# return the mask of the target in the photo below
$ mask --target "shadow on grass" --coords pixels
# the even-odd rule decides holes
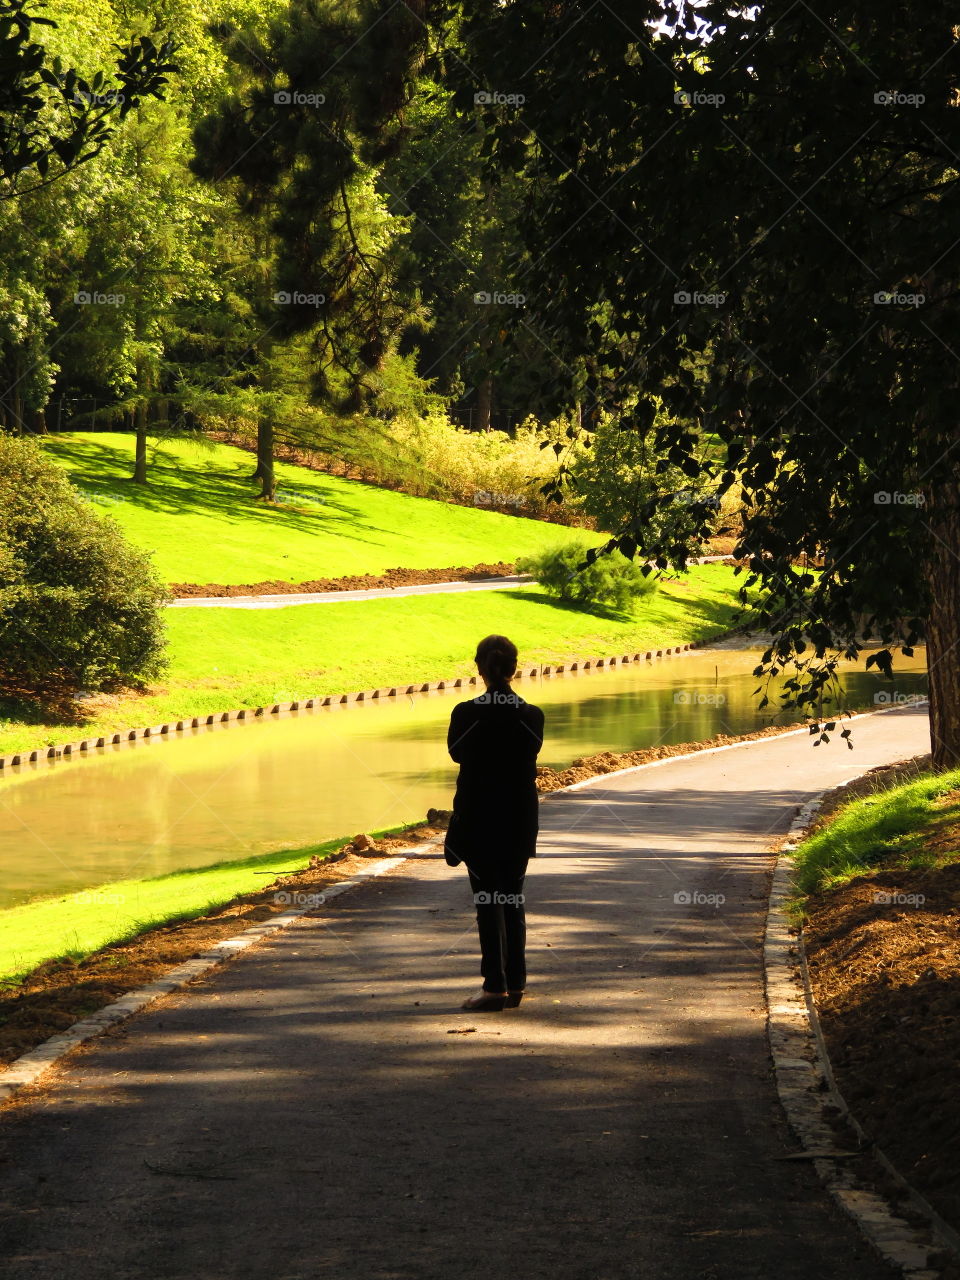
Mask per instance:
[[[346,519],[351,521],[356,537],[356,526],[363,523],[363,508],[332,496],[326,488],[304,484],[311,494],[299,506],[294,500],[274,504],[257,500],[259,482],[252,479],[252,464],[229,471],[214,468],[216,454],[205,458],[199,449],[197,459],[184,464],[162,453],[162,447],[155,446],[148,461],[148,484],[135,486],[130,478],[134,461],[120,445],[86,440],[80,442],[54,437],[57,446],[51,451],[59,462],[70,465],[70,479],[106,515],[116,515],[113,505],[127,502],[149,511],[169,514],[214,516],[220,521],[233,524],[277,522],[304,533],[321,531]],[[285,482],[279,481],[278,490],[282,495]],[[310,501],[314,493],[322,502]]]
[[[539,590],[524,588],[511,588],[509,596],[540,605],[548,606],[560,612],[576,615],[586,615],[604,620],[628,624],[636,619],[636,610],[620,611],[599,603],[588,603],[565,600],[544,590]]]
[[[60,683],[50,683],[38,690],[28,690],[0,681],[0,721],[7,721],[29,725],[44,725],[53,723],[65,726],[83,726],[90,718],[83,704],[75,698],[73,690]]]
[[[640,597],[629,611],[621,611],[602,604],[576,602],[564,600],[541,589],[513,588],[510,592],[511,596],[540,605],[548,606],[563,613],[594,617],[601,620],[626,624],[635,623],[643,619],[645,601],[657,601],[657,595]],[[721,629],[726,629],[739,625],[741,620],[739,608],[728,601],[714,601],[693,597],[683,602],[687,620],[691,618]],[[678,638],[672,634],[664,639],[664,643]],[[690,634],[690,640],[697,637]]]

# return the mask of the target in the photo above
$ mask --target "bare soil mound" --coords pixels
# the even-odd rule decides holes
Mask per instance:
[[[812,988],[839,1090],[858,1121],[905,1178],[955,1227],[960,1227],[960,1092],[957,1088],[957,1070],[960,1059],[960,865],[959,861],[937,866],[877,871],[808,899],[804,937]],[[938,855],[948,854],[944,840],[957,849],[959,832],[932,834]],[[891,781],[903,781],[903,766],[892,766]],[[877,789],[875,778],[872,786],[858,785],[854,795]]]

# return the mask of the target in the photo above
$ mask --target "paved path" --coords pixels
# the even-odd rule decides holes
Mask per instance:
[[[7,1280],[317,1280],[555,1280],[890,1280],[822,1190],[808,1165],[777,1159],[793,1148],[776,1099],[765,1037],[760,948],[771,859],[764,851],[809,794],[864,770],[929,749],[926,713],[908,708],[856,721],[853,751],[794,735],[664,763],[551,797],[543,804],[542,854],[529,878],[531,987],[522,1008],[491,1015],[464,1015],[458,1001],[476,987],[477,961],[466,879],[436,857],[421,858],[353,893],[82,1050],[35,1104],[15,1102],[0,1114],[0,1255]],[[720,907],[682,901],[677,895],[723,894]]]

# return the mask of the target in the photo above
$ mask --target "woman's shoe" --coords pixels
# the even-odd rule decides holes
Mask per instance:
[[[524,990],[512,991],[508,990],[506,1000],[506,1006],[511,1008],[519,1006],[524,994]]]
[[[466,1011],[499,1011],[503,1009],[508,997],[506,993],[492,993],[482,989],[477,995],[468,998],[462,1005],[462,1009]]]

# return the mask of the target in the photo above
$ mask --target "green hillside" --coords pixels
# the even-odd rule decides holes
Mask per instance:
[[[572,536],[599,543],[601,537],[541,522],[404,494],[278,462],[278,505],[257,502],[258,485],[249,479],[255,463],[252,455],[232,446],[180,439],[166,441],[152,449],[148,486],[132,485],[133,436],[126,433],[72,433],[48,437],[44,446],[102,512],[116,518],[133,544],[152,552],[161,576],[170,582],[235,584],[271,580],[294,582],[363,573],[377,574],[394,567],[431,568],[513,560]]]

